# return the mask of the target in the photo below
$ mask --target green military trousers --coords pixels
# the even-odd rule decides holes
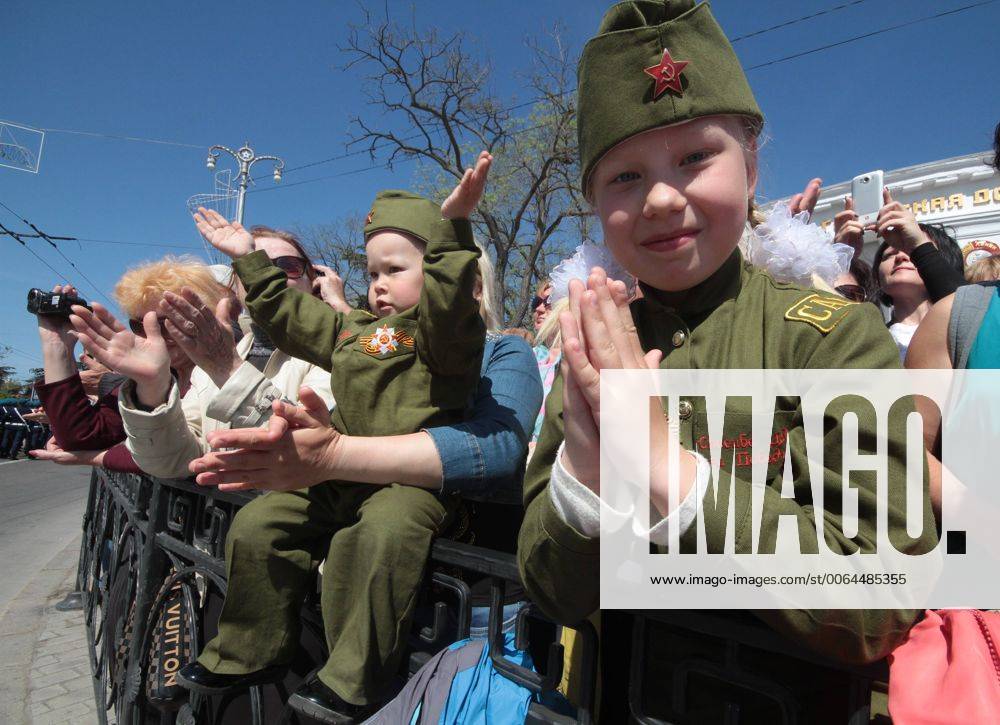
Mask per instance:
[[[220,617],[217,636],[207,644],[198,662],[218,674],[245,674],[293,659],[300,637],[300,611],[317,563],[325,559],[322,581],[321,606],[330,657],[319,673],[320,679],[350,703],[364,705],[374,700],[395,672],[407,637],[417,595],[433,537],[441,531],[454,507],[452,497],[441,497],[419,487],[328,482],[306,489],[266,494],[242,508],[234,519],[226,543],[228,590]]]

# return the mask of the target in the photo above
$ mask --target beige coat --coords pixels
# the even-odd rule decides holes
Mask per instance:
[[[120,389],[119,406],[127,436],[126,444],[136,463],[149,474],[165,478],[185,478],[189,476],[188,464],[208,451],[207,434],[215,430],[264,426],[270,416],[272,402],[281,399],[297,402],[299,387],[311,387],[333,409],[334,403],[328,371],[277,350],[271,355],[262,373],[249,362],[244,362],[219,390],[204,370],[195,367],[191,377],[191,387],[181,399],[176,381],[172,382],[166,403],[148,412],[140,410],[136,404],[134,381],[128,380]],[[252,335],[245,335],[237,345],[237,353],[245,359],[252,345]]]

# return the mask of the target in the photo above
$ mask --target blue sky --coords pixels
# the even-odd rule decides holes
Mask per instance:
[[[357,4],[328,0],[307,2],[177,3],[12,0],[4,4],[4,42],[0,47],[3,72],[2,119],[49,129],[69,129],[195,144],[199,149],[49,132],[39,175],[0,168],[0,201],[50,234],[141,243],[151,246],[63,242],[60,249],[107,295],[126,266],[186,247],[197,254],[201,245],[184,207],[190,195],[211,190],[211,175],[204,167],[205,149],[214,142],[235,146],[249,139],[258,152],[280,154],[291,167],[343,153],[351,116],[368,114],[357,71],[342,70],[347,24],[362,17]],[[816,174],[832,184],[873,168],[891,169],[986,149],[1000,112],[996,75],[1000,2],[747,72],[767,120],[769,140],[762,157],[762,197],[790,195]],[[468,47],[492,61],[498,92],[515,102],[531,97],[516,78],[527,57],[523,39],[561,21],[567,39],[577,51],[594,30],[607,3],[594,0],[500,1],[418,0],[414,2],[364,3],[378,17],[386,6],[394,19],[466,34]],[[364,155],[285,175],[285,187],[249,196],[247,222],[283,226],[319,224],[367,207],[376,189],[410,184],[412,169],[405,166],[297,185],[293,183],[370,165]],[[970,3],[975,0],[863,0],[848,8],[734,44],[746,68]],[[41,363],[34,318],[25,312],[25,292],[32,286],[49,287],[61,280],[8,236],[0,238],[0,343],[16,349],[4,362],[23,372]],[[716,0],[712,10],[731,38],[842,4],[846,0]],[[87,298],[102,298],[42,241],[29,241],[35,252],[79,285]],[[18,231],[25,226],[0,208],[0,223]]]

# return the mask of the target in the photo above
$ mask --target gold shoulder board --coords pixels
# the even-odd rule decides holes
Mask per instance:
[[[811,325],[825,334],[831,332],[841,320],[845,318],[851,307],[857,303],[841,298],[813,293],[798,301],[786,311],[785,316],[787,320],[804,322]]]

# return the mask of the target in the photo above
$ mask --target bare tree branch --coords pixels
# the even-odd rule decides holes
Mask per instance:
[[[372,112],[353,119],[354,132],[350,144],[366,147],[373,161],[416,161],[419,191],[442,199],[465,170],[466,162],[484,147],[496,156],[489,185],[473,221],[477,232],[493,253],[503,309],[508,325],[521,325],[530,313],[528,305],[538,278],[591,234],[589,206],[577,189],[575,67],[577,57],[564,46],[558,26],[541,39],[527,39],[531,60],[519,78],[530,102],[502,99],[491,90],[493,71],[490,61],[471,50],[475,41],[460,32],[444,37],[436,30],[395,24],[387,17],[376,19],[364,8],[362,24],[352,27],[345,47],[346,67],[365,70],[364,96]]]

